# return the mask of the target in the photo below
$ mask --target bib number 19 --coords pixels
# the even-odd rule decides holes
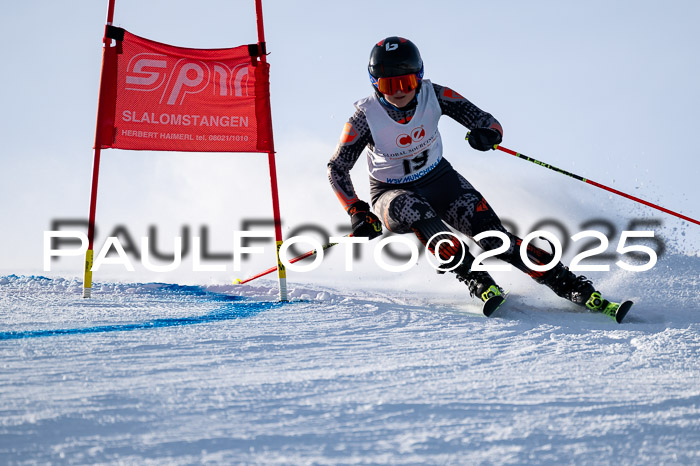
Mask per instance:
[[[423,168],[427,164],[428,160],[428,154],[426,150],[418,155],[410,159],[404,159],[403,162],[404,175],[408,175],[414,172]]]

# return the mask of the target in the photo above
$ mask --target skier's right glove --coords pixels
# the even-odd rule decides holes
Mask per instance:
[[[480,151],[484,151],[493,150],[495,145],[500,144],[502,140],[501,133],[494,129],[490,128],[473,128],[468,135],[468,143],[473,148]]]
[[[357,237],[367,237],[370,239],[380,236],[382,233],[382,225],[378,217],[370,211],[369,205],[363,201],[358,201],[349,206],[347,213],[351,216],[352,232],[352,236]]]

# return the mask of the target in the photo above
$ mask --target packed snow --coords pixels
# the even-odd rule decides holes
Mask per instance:
[[[158,283],[96,283],[93,299],[81,299],[81,282],[73,278],[7,275],[0,279],[0,464],[58,463],[169,464],[215,463],[284,464],[691,464],[700,463],[700,258],[667,253],[651,271],[637,274],[618,271],[608,274],[599,287],[623,290],[636,304],[622,325],[605,316],[582,311],[539,286],[522,293],[512,291],[506,305],[491,319],[478,315],[478,306],[466,293],[414,292],[399,288],[375,289],[291,284],[291,302],[279,303],[275,281],[263,280],[244,285],[188,286]]]

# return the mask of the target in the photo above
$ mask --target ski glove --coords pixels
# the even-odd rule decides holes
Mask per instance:
[[[367,237],[370,239],[380,236],[382,233],[382,224],[376,215],[371,212],[368,204],[363,201],[357,201],[350,206],[347,212],[351,216],[352,232],[352,236],[357,237]]]
[[[501,134],[497,130],[490,128],[474,128],[468,135],[468,141],[471,147],[480,151],[487,151],[493,149],[495,145],[499,144],[502,140]]]

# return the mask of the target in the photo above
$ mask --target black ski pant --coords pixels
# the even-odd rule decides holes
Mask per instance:
[[[457,243],[449,233],[448,225],[472,239],[481,232],[494,230],[505,233],[510,241],[509,248],[497,257],[536,279],[540,279],[544,273],[531,270],[520,258],[520,247],[522,240],[505,229],[496,213],[480,193],[444,159],[435,169],[423,178],[414,182],[397,185],[393,185],[371,180],[371,189],[373,209],[387,229],[396,233],[407,233],[414,232],[422,243],[435,253],[433,246],[442,239],[448,240],[439,249],[440,258],[445,261],[444,268],[451,268],[462,259],[462,245]],[[527,250],[528,259],[536,264],[546,264],[551,258],[551,254],[529,244]],[[491,235],[477,242],[480,247],[488,251],[500,247],[502,240]],[[465,249],[462,264],[466,267],[471,267],[474,257]],[[437,235],[430,245],[426,244],[433,235]]]

